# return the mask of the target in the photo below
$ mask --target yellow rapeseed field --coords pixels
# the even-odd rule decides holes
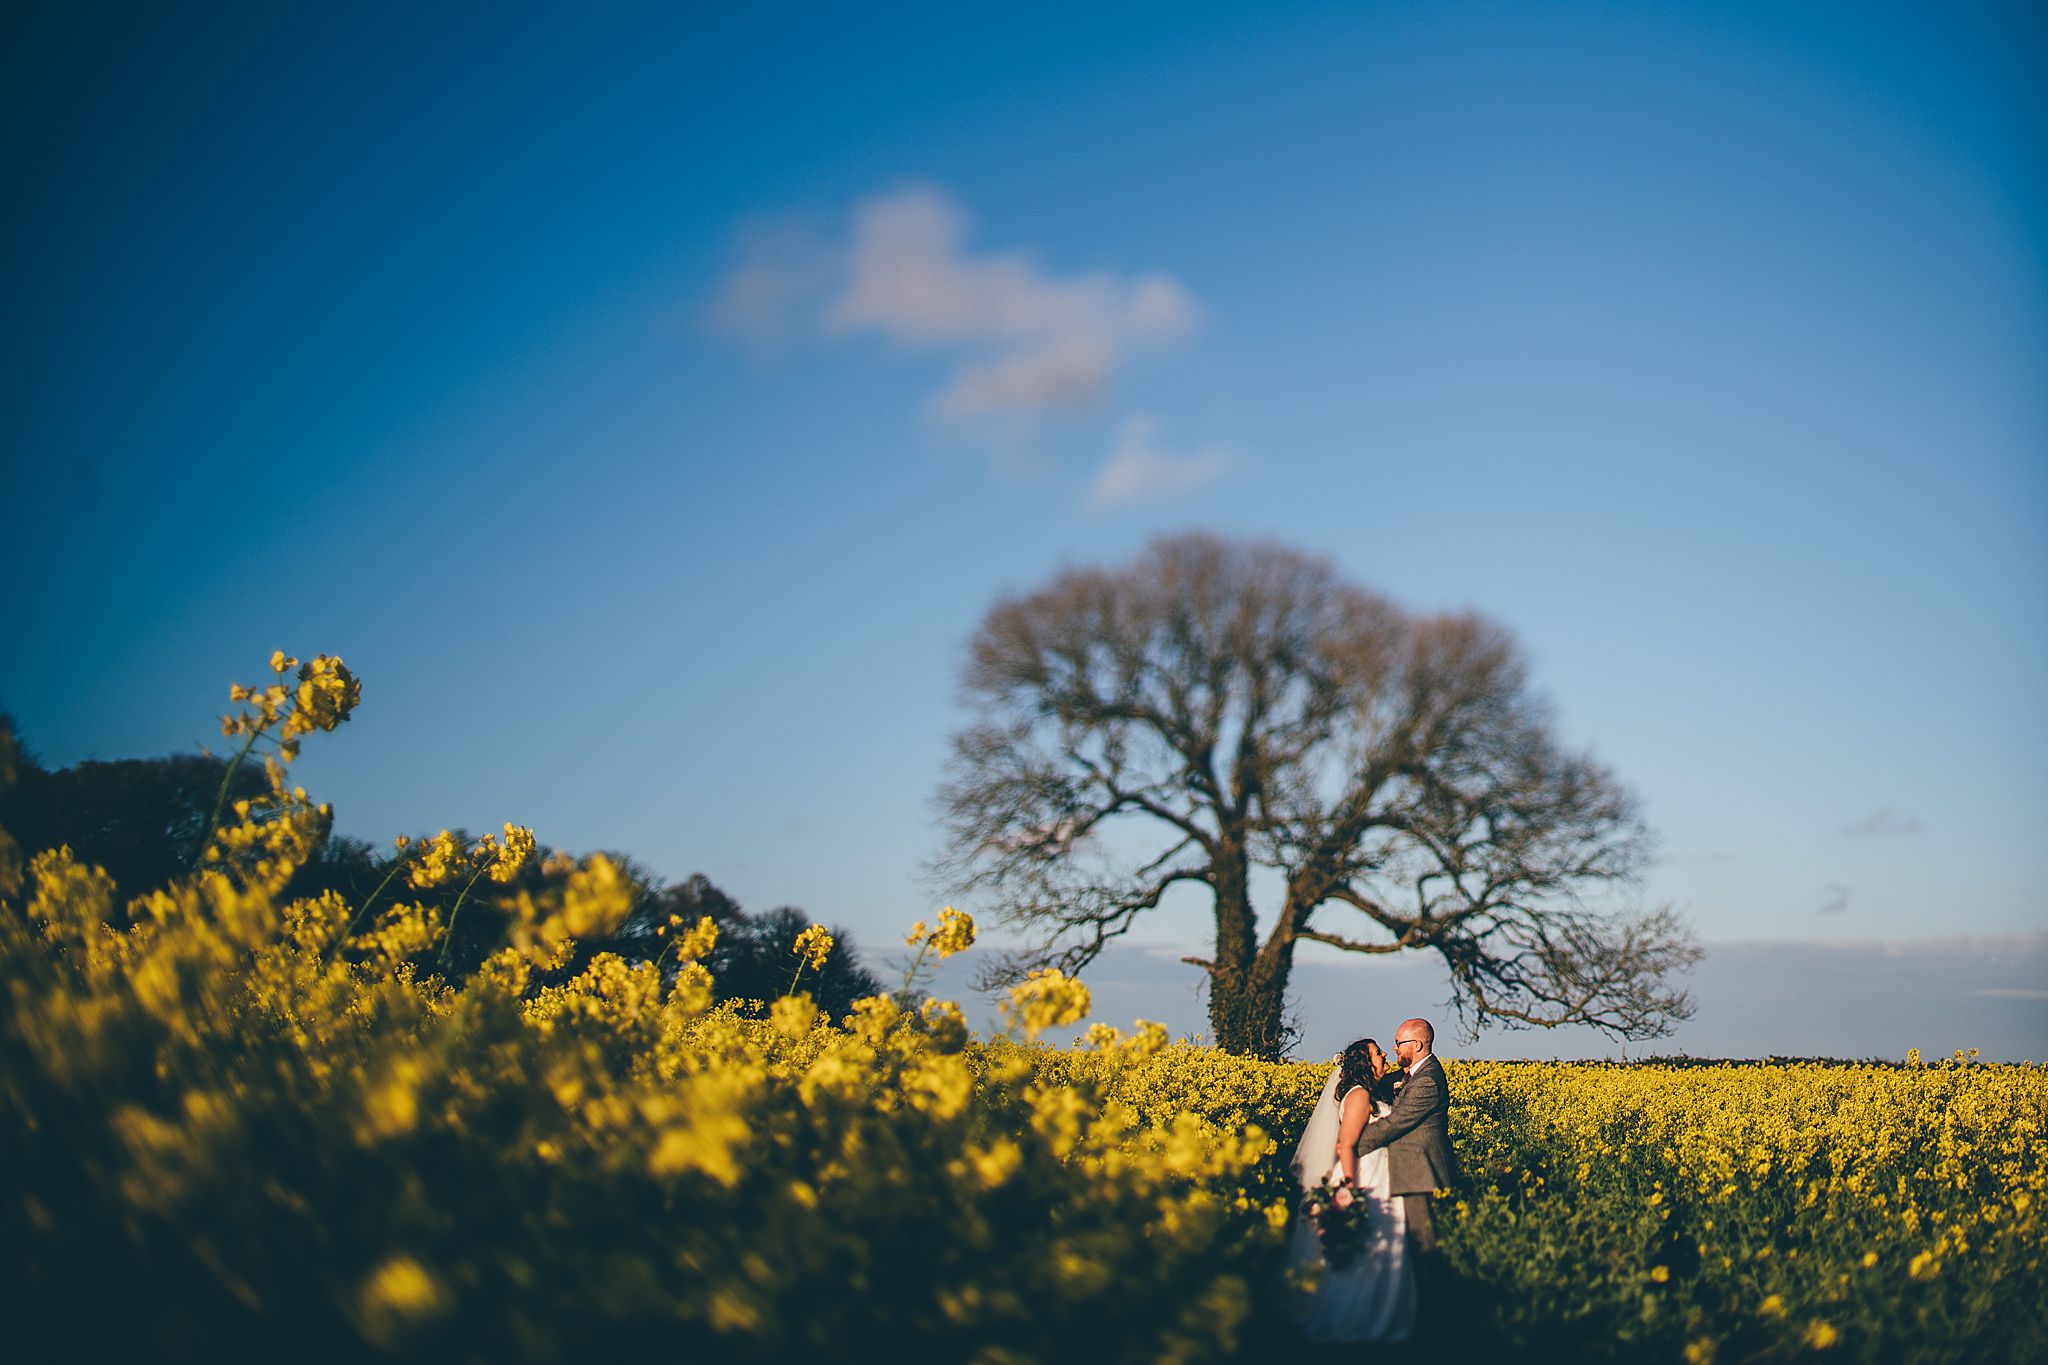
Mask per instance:
[[[1703,1066],[1452,1063],[1453,1135],[1467,1170],[1445,1242],[1461,1273],[1488,1287],[1494,1325],[1521,1340],[1554,1346],[1585,1330],[1656,1353],[1677,1342],[1686,1361],[1771,1359],[1805,1350],[1880,1360],[2044,1359],[2048,1345],[2038,1306],[2043,1299],[2041,1204],[2048,1195],[2048,1072],[2036,1065],[1982,1066],[1961,1054],[1940,1065],[1723,1064]]]
[[[346,720],[361,691],[339,659],[276,659],[277,684],[237,688],[227,727],[270,774],[268,796],[230,806],[200,870],[138,900],[61,851],[23,861],[0,834],[1,1303],[11,1343],[36,1358],[548,1358],[618,1351],[671,1360],[1164,1361],[1266,1357],[1285,1337],[1278,1259],[1292,1202],[1285,1162],[1324,1078],[1320,1065],[1255,1063],[1170,1039],[1159,1025],[1096,1029],[1069,1049],[1034,1040],[1088,1014],[1085,985],[1042,973],[1011,993],[1002,1037],[974,1038],[957,1006],[873,997],[828,1020],[801,987],[832,947],[823,928],[802,939],[781,1000],[717,1004],[704,966],[717,926],[673,924],[657,962],[576,954],[575,944],[616,927],[634,890],[607,859],[535,861],[533,831],[398,845],[381,889],[362,903],[284,895],[328,816],[285,776],[303,738]],[[1444,1287],[1460,1305],[1438,1351],[1684,1361],[2041,1359],[2044,1072],[1956,1058],[1936,1066],[1562,1066],[1452,1061],[1452,1130],[1468,1179],[1443,1201]],[[407,890],[460,886],[450,917],[492,916],[500,946],[463,980],[443,974],[450,925]],[[970,947],[973,920],[952,908],[909,935],[920,961]]]

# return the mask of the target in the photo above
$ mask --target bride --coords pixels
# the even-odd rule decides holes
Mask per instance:
[[[1414,1325],[1416,1299],[1414,1273],[1408,1257],[1403,1203],[1389,1194],[1388,1156],[1384,1147],[1359,1157],[1356,1143],[1370,1120],[1388,1113],[1384,1083],[1390,1066],[1377,1044],[1370,1038],[1353,1043],[1337,1058],[1293,1159],[1296,1178],[1305,1194],[1327,1179],[1338,1190],[1333,1201],[1342,1207],[1362,1200],[1367,1214],[1366,1232],[1361,1254],[1344,1266],[1327,1265],[1315,1219],[1303,1213],[1296,1218],[1288,1262],[1297,1288],[1293,1311],[1304,1335],[1311,1342],[1405,1341]]]

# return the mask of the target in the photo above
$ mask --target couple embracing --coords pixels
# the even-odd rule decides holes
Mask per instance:
[[[1433,1054],[1434,1030],[1427,1020],[1407,1019],[1396,1031],[1391,1062],[1372,1038],[1355,1042],[1337,1058],[1294,1157],[1294,1171],[1305,1193],[1304,1216],[1296,1221],[1289,1261],[1303,1287],[1293,1307],[1304,1337],[1313,1342],[1406,1341],[1415,1326],[1417,1262],[1433,1257],[1436,1245],[1431,1192],[1453,1185],[1457,1174],[1448,1136],[1449,1097],[1442,1064]]]

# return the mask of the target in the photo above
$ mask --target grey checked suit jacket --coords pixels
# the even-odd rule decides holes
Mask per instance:
[[[1395,1098],[1388,1115],[1367,1125],[1358,1143],[1359,1155],[1383,1147],[1388,1149],[1390,1195],[1425,1194],[1437,1188],[1452,1187],[1457,1181],[1457,1168],[1448,1137],[1449,1094],[1442,1065],[1433,1054],[1416,1067]]]

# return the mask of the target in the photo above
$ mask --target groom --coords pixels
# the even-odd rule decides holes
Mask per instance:
[[[1437,1249],[1431,1210],[1431,1192],[1454,1184],[1458,1176],[1448,1136],[1449,1097],[1442,1065],[1433,1055],[1433,1026],[1426,1020],[1414,1017],[1401,1024],[1395,1033],[1395,1053],[1408,1075],[1385,1117],[1369,1123],[1357,1144],[1360,1155],[1382,1147],[1388,1148],[1389,1193],[1403,1198],[1409,1244],[1425,1260]]]

